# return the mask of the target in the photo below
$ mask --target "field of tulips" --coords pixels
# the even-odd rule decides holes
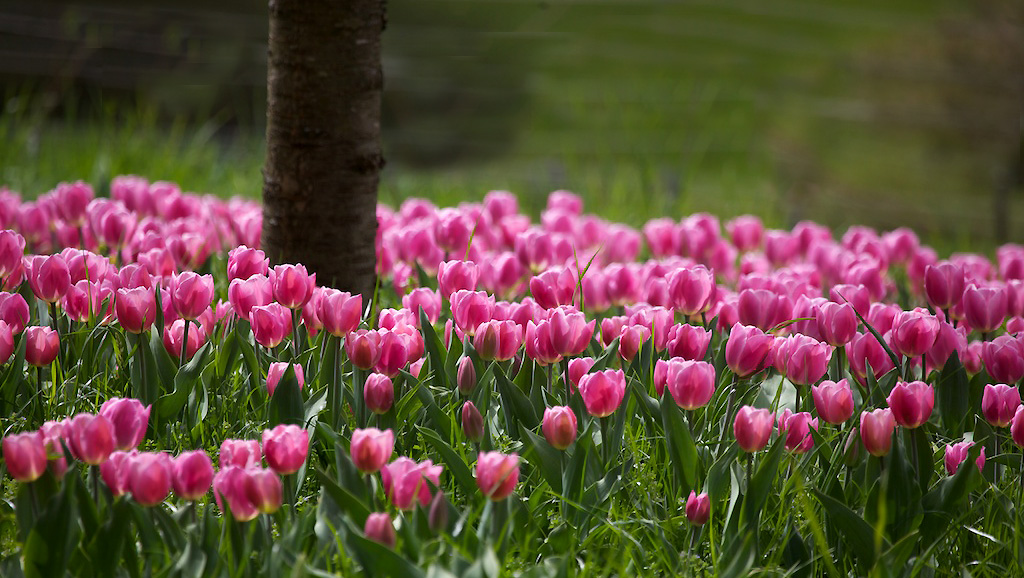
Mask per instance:
[[[102,199],[83,183],[65,184],[31,202],[0,191],[0,423],[3,429],[0,576],[408,576],[743,575],[844,576],[1020,575],[1023,571],[1024,411],[1017,386],[1024,372],[1024,246],[1003,246],[993,260],[970,253],[940,258],[911,232],[852,228],[840,235],[809,221],[788,230],[767,230],[755,216],[724,222],[709,214],[651,220],[640,231],[584,213],[580,197],[565,191],[552,192],[538,224],[520,212],[514,195],[492,190],[482,201],[443,209],[418,199],[378,209],[378,290],[362,297],[323,287],[300,264],[271,265],[259,247],[261,209],[253,202],[192,195],[170,183],[118,176]]]

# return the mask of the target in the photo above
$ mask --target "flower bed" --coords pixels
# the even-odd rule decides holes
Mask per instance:
[[[1019,536],[1024,414],[1017,386],[1024,374],[1024,247],[1003,246],[995,261],[960,253],[941,260],[908,229],[884,233],[853,227],[838,239],[822,226],[804,221],[790,231],[766,230],[755,216],[720,222],[709,214],[650,221],[639,231],[583,213],[581,198],[562,190],[552,193],[538,225],[519,212],[514,195],[494,190],[480,203],[440,209],[420,199],[378,209],[378,293],[372,298],[319,287],[301,264],[271,266],[258,246],[259,206],[182,193],[175,185],[119,176],[103,199],[82,183],[63,185],[32,203],[0,192],[0,361],[0,413],[6,474],[2,575],[267,575],[290,572],[417,576],[714,573],[733,576],[759,568],[805,575],[911,574],[958,569],[1013,572],[1024,558]]]

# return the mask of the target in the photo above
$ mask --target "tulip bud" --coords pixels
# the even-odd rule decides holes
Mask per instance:
[[[271,303],[264,306],[253,306],[250,310],[250,320],[253,336],[256,342],[268,348],[273,348],[279,345],[292,331],[292,318],[290,310],[278,303]]]
[[[843,423],[852,416],[854,405],[851,389],[847,379],[843,379],[838,382],[826,380],[817,386],[812,386],[812,395],[817,413],[828,423],[836,425]]]
[[[387,498],[398,508],[402,510],[412,509],[417,501],[424,507],[430,503],[432,488],[439,486],[439,477],[443,466],[433,464],[431,460],[417,463],[406,457],[400,457],[381,468],[381,478]]]
[[[1003,384],[989,385],[984,386],[982,405],[982,412],[986,420],[995,427],[1008,427],[1017,409],[1021,404],[1021,398],[1018,388]]]
[[[811,418],[811,414],[807,412],[793,413],[787,408],[782,411],[778,418],[778,428],[780,436],[785,434],[785,449],[795,453],[805,453],[813,447],[814,441],[809,429],[818,429],[818,418]]]
[[[268,397],[272,397],[283,376],[285,371],[290,364],[287,362],[275,362],[270,364],[266,381]],[[304,386],[304,371],[301,365],[297,364],[291,364],[293,368],[293,372],[298,384],[300,392]]]
[[[743,406],[737,413],[734,423],[734,436],[743,451],[752,453],[761,450],[766,446],[771,435],[775,419],[772,413],[767,409],[758,409],[751,406]]]
[[[557,406],[545,409],[542,424],[542,431],[548,443],[557,449],[563,450],[567,448],[575,441],[578,429],[576,416],[569,406]]]
[[[467,356],[463,356],[458,360],[457,367],[457,385],[460,392],[464,395],[470,395],[476,386],[477,378],[475,366],[471,358]]]
[[[58,333],[49,327],[35,326],[25,328],[25,359],[28,364],[37,367],[47,366],[57,357],[60,345]]]
[[[1024,406],[1018,406],[1010,425],[1011,438],[1017,446],[1024,448]]]
[[[204,450],[196,450],[180,454],[173,462],[173,470],[172,485],[175,493],[184,500],[193,501],[199,499],[209,490],[214,476],[214,472],[211,459]]]
[[[366,537],[387,547],[393,549],[396,543],[396,534],[389,514],[382,512],[376,512],[369,515],[366,520],[364,527],[364,533]]]
[[[578,388],[588,413],[594,417],[602,418],[612,414],[620,405],[624,397],[626,384],[623,370],[605,370],[599,372],[589,373],[580,378]]]
[[[261,512],[271,514],[275,512],[280,508],[282,501],[282,484],[278,475],[269,469],[256,468],[246,472],[250,479],[248,485],[248,496],[254,507]]]
[[[461,417],[461,424],[464,433],[469,440],[476,442],[482,438],[484,429],[483,419],[481,414],[472,401],[466,401],[462,408]]]
[[[888,454],[891,448],[895,424],[892,410],[888,408],[874,410],[873,412],[862,411],[860,422],[860,433],[865,449],[874,456],[882,456]]]
[[[364,386],[364,398],[367,408],[377,414],[386,414],[391,408],[394,401],[394,387],[392,381],[388,376],[378,373],[371,373],[366,379]]]
[[[155,321],[156,307],[155,295],[152,289],[141,287],[127,289],[118,289],[116,294],[115,311],[118,322],[126,331],[137,334],[149,329]]]
[[[431,502],[428,515],[428,525],[434,533],[440,533],[447,530],[449,518],[449,505],[442,491],[438,491],[435,495]]]
[[[286,475],[297,472],[305,461],[308,453],[309,445],[309,432],[296,425],[288,424],[281,424],[271,429],[264,430],[262,434],[263,453],[270,468],[279,474]]]
[[[115,448],[115,437],[114,428],[108,419],[100,415],[94,415],[86,413],[80,413],[69,421],[66,431],[71,452],[78,459],[90,465],[98,465],[106,461]]]
[[[130,491],[129,482],[130,467],[132,459],[138,456],[138,452],[134,451],[129,452],[119,451],[115,451],[100,466],[100,473],[103,480],[115,497],[123,495]]]
[[[229,280],[240,279],[247,279],[253,275],[267,275],[269,272],[269,260],[263,251],[258,249],[250,248],[244,245],[241,245],[229,251],[227,267],[227,272]]]
[[[41,476],[47,465],[47,452],[41,435],[36,431],[18,434],[14,434],[4,437],[2,443],[4,462],[8,471],[15,480],[23,483],[32,482]]]
[[[212,275],[199,275],[189,270],[172,277],[168,288],[171,302],[175,312],[181,319],[190,320],[195,320],[211,305],[214,294],[214,283]]]
[[[345,347],[346,353],[354,366],[365,370],[373,368],[378,362],[381,356],[381,336],[377,331],[361,329],[357,331],[348,333],[345,340]]]
[[[144,506],[154,506],[164,501],[170,492],[172,481],[172,463],[170,458],[166,453],[160,452],[155,453],[145,452],[134,457],[129,461],[128,485],[135,501]]]
[[[123,451],[131,450],[138,447],[145,435],[152,406],[144,406],[137,399],[125,399],[113,397],[102,404],[99,415],[106,417],[113,425],[117,449]]]
[[[275,266],[269,276],[275,300],[283,306],[289,309],[301,309],[311,297],[315,286],[315,274],[310,275],[302,264],[293,265],[287,264]]]
[[[747,377],[761,370],[766,366],[771,348],[775,337],[762,331],[756,327],[741,325],[737,323],[732,326],[726,345],[726,360],[730,369],[739,377]]]
[[[354,429],[350,445],[350,452],[353,463],[360,472],[368,474],[378,472],[387,462],[393,453],[394,441],[394,433],[389,429],[382,431],[375,428]]]
[[[482,493],[492,501],[499,501],[505,499],[513,492],[518,481],[519,471],[519,456],[515,453],[508,455],[497,452],[484,452],[479,455],[476,467],[476,482]]]
[[[691,491],[686,503],[685,510],[685,515],[692,525],[702,525],[706,523],[710,516],[710,500],[707,493],[696,494],[695,491]]]
[[[974,446],[974,442],[968,441],[962,441],[951,445],[947,443],[944,456],[944,463],[947,474],[951,476],[955,474],[963,462],[967,459],[970,448]],[[982,447],[979,455],[975,463],[980,473],[983,470],[986,459],[984,446]]]
[[[887,400],[896,423],[909,429],[915,428],[928,421],[934,407],[934,389],[925,383],[920,381],[898,383],[892,390]]]

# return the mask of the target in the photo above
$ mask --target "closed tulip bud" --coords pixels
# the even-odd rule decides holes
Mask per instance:
[[[263,452],[268,466],[275,472],[281,475],[288,475],[298,471],[307,458],[309,446],[309,435],[308,431],[296,425],[288,424],[281,424],[271,429],[263,430],[262,439]]]
[[[986,420],[995,427],[1007,427],[1021,404],[1021,397],[1018,389],[1004,384],[989,385],[984,386],[982,405],[982,412]]]
[[[1014,443],[1018,446],[1024,448],[1024,405],[1017,408],[1011,421],[1010,428],[1011,437]]]
[[[472,401],[467,401],[463,406],[461,412],[461,425],[464,433],[469,440],[474,441],[479,441],[483,435],[484,426],[482,416]]]
[[[596,361],[593,357],[578,357],[570,360],[568,366],[568,374],[570,382],[574,390],[578,387],[579,380],[590,371]]]
[[[624,361],[629,362],[634,359],[643,343],[649,339],[651,334],[649,328],[639,325],[626,325],[620,330],[618,352],[620,356]]]
[[[59,340],[58,333],[49,327],[39,326],[25,328],[25,359],[28,364],[38,368],[52,363],[59,351]]]
[[[605,370],[600,372],[589,373],[580,378],[578,388],[588,413],[595,417],[601,418],[610,415],[619,407],[624,397],[626,384],[623,370]]]
[[[769,354],[775,337],[765,333],[757,327],[742,325],[737,323],[732,326],[729,337],[726,343],[726,360],[730,369],[739,377],[747,377],[763,369],[768,363]]]
[[[480,273],[478,266],[472,261],[453,260],[440,263],[437,274],[440,294],[449,298],[454,293],[461,290],[470,291],[476,291]]]
[[[12,334],[17,335],[24,331],[25,328],[30,320],[30,313],[28,305],[24,298],[20,294],[14,293],[0,292],[0,320],[4,321],[10,326]]]
[[[233,309],[242,319],[250,320],[252,307],[269,305],[273,300],[273,294],[269,279],[264,275],[257,274],[244,279],[232,279],[228,288],[228,299]]]
[[[412,509],[418,500],[420,505],[427,506],[430,502],[432,495],[432,487],[440,486],[439,477],[443,467],[434,464],[431,460],[417,463],[406,457],[400,457],[381,469],[381,476],[386,495],[395,507],[402,510]]]
[[[393,431],[389,429],[382,431],[375,428],[354,429],[350,445],[350,452],[353,463],[360,472],[367,474],[378,472],[387,462],[393,453],[394,441]]]
[[[512,358],[522,343],[522,332],[517,324],[511,320],[492,320],[483,323],[477,327],[473,340],[473,346],[482,359],[504,361]]]
[[[695,315],[710,309],[713,303],[716,292],[716,285],[714,275],[704,265],[697,265],[692,267],[681,268],[674,271],[668,277],[669,284],[668,291],[673,308],[687,316]]]
[[[759,451],[766,446],[771,435],[775,419],[773,414],[767,409],[758,409],[751,406],[742,406],[737,414],[734,423],[734,436],[742,450],[749,453]]]
[[[99,414],[109,420],[114,428],[115,440],[115,446],[118,450],[125,451],[136,449],[144,437],[147,430],[150,413],[152,406],[145,406],[136,399],[124,399],[115,397],[103,402]]]
[[[891,409],[883,408],[868,412],[862,412],[860,420],[860,432],[862,441],[866,450],[874,456],[882,456],[888,454],[891,449],[893,435],[896,423]]]
[[[181,355],[182,346],[186,347],[186,359],[191,359],[207,340],[207,336],[205,330],[201,325],[195,324],[190,325],[187,343],[183,345],[185,321],[180,318],[164,329],[163,342],[166,351],[176,359]]]
[[[29,282],[33,292],[37,298],[48,303],[56,303],[67,292],[71,285],[71,278],[68,266],[64,258],[58,254],[48,256],[34,256],[29,263]]]
[[[786,339],[784,348],[776,351],[775,365],[783,368],[782,372],[793,384],[805,386],[815,383],[824,376],[832,356],[832,348],[827,344],[803,335],[798,334]]]
[[[273,348],[279,345],[292,331],[292,317],[290,311],[279,303],[271,303],[265,306],[254,306],[250,311],[250,320],[253,336],[256,342],[268,348]]]
[[[255,468],[246,472],[249,478],[247,489],[249,500],[258,511],[269,514],[276,512],[281,507],[283,490],[281,481],[277,474],[269,469]]]
[[[455,325],[467,335],[473,336],[478,326],[492,318],[495,302],[494,298],[483,291],[458,290],[450,296],[451,309]]]
[[[134,500],[145,507],[154,506],[164,501],[170,492],[172,481],[172,463],[170,457],[164,452],[146,453],[139,454],[130,460],[128,479],[128,484]]]
[[[80,413],[69,421],[66,431],[69,446],[73,456],[89,465],[98,465],[106,461],[116,447],[116,441],[114,428],[108,419],[102,416],[85,413]]]
[[[175,494],[186,501],[194,501],[205,495],[210,488],[214,475],[212,461],[205,451],[200,450],[181,453],[173,462],[173,471],[172,484]]]
[[[148,289],[143,286],[130,289],[118,289],[116,294],[115,307],[115,313],[119,324],[128,332],[137,334],[149,329],[155,321],[156,313],[156,306],[155,295],[152,289]]]
[[[835,425],[843,423],[852,416],[854,407],[852,391],[847,379],[843,379],[838,382],[824,380],[819,385],[811,387],[813,399],[817,413],[825,422]]]
[[[275,300],[283,306],[289,309],[301,309],[311,297],[315,286],[315,274],[310,275],[302,264],[293,265],[287,264],[275,266],[269,276]]]
[[[827,302],[818,306],[816,315],[815,315],[818,332],[825,342],[835,347],[840,347],[849,343],[856,334],[858,322],[855,311],[851,305],[847,303],[842,304],[831,302]]]
[[[396,535],[390,515],[385,512],[376,512],[370,514],[367,518],[364,527],[364,534],[367,538],[383,545],[391,549],[395,548],[396,540]]]
[[[438,491],[433,498],[430,505],[428,516],[428,525],[432,532],[436,534],[447,530],[449,518],[449,505],[442,491]]]
[[[934,406],[934,389],[929,385],[920,381],[898,383],[892,390],[887,400],[897,424],[910,429],[916,428],[928,421]]]
[[[578,427],[576,415],[569,406],[556,406],[545,409],[542,424],[542,431],[548,443],[557,449],[562,450],[566,449],[576,440]]]
[[[364,385],[364,398],[367,408],[377,414],[386,414],[391,408],[394,401],[394,387],[392,381],[388,376],[378,373],[373,373],[366,377]]]
[[[1008,335],[1002,335],[989,342],[985,342],[980,346],[982,359],[986,370],[993,379],[1005,383],[1014,383],[1024,377],[1024,349],[1020,340]]]
[[[959,303],[963,295],[965,286],[965,277],[963,267],[948,261],[943,261],[926,267],[924,280],[925,292],[929,304],[938,309],[946,310]]]
[[[329,288],[325,288],[318,307],[318,316],[323,324],[324,330],[334,336],[341,337],[356,330],[359,324],[362,313],[362,296],[348,293]]]
[[[457,371],[456,380],[459,391],[464,395],[469,395],[475,388],[477,384],[477,375],[474,363],[470,357],[466,356],[461,356],[457,364]]]
[[[379,360],[381,355],[381,336],[377,331],[364,329],[347,334],[345,342],[345,346],[346,354],[352,362],[354,366],[365,370],[373,368]]]
[[[1004,287],[998,286],[979,287],[971,283],[964,291],[961,303],[964,315],[969,325],[976,330],[983,333],[990,333],[1001,326],[1008,312],[1008,306],[1007,293]]]
[[[195,320],[212,304],[214,293],[214,283],[212,275],[199,275],[193,272],[187,271],[172,277],[168,288],[171,302],[175,312],[181,319],[190,320]]]
[[[225,439],[220,446],[219,463],[222,470],[230,466],[234,466],[245,469],[246,468],[257,467],[261,464],[262,458],[262,453],[259,442],[255,440],[245,440]]]
[[[778,418],[778,428],[780,436],[785,434],[785,449],[795,453],[805,453],[813,447],[814,441],[809,429],[818,429],[818,418],[812,418],[809,412],[792,413],[788,408],[782,411]]]
[[[515,453],[508,455],[497,452],[484,452],[479,455],[476,467],[476,478],[477,484],[483,494],[492,501],[499,501],[505,499],[513,492],[518,481],[519,473],[519,456]]]
[[[227,272],[229,280],[240,279],[247,279],[253,275],[267,275],[269,272],[269,260],[263,251],[258,249],[248,247],[243,244],[229,251],[227,267]]]
[[[46,469],[48,460],[47,453],[42,436],[37,432],[27,432],[25,433],[9,435],[3,438],[2,445],[4,462],[7,470],[16,481],[24,483],[32,482],[39,478]]]
[[[300,392],[304,386],[304,371],[301,365],[297,364],[289,364],[288,362],[275,362],[270,364],[266,382],[268,397],[272,397],[285,372],[289,365],[293,366],[293,372],[298,384]]]
[[[252,482],[250,472],[255,470],[233,466],[222,467],[214,477],[213,482],[214,496],[219,508],[223,508],[223,502],[226,501],[232,515],[236,521],[249,521],[258,516],[260,512],[250,495],[249,487]]]
[[[947,474],[951,476],[955,474],[963,462],[967,459],[970,449],[974,446],[974,442],[968,441],[962,441],[951,445],[947,443],[944,456],[944,463]],[[983,470],[986,459],[984,446],[982,447],[979,455],[975,463],[980,473]]]
[[[852,428],[851,433],[847,438],[844,448],[843,461],[844,465],[851,467],[855,467],[859,460],[860,456],[860,444],[857,443],[858,434],[858,427]]]
[[[134,458],[138,456],[138,451],[125,452],[121,451],[115,451],[100,466],[100,474],[104,482],[115,497],[123,495],[131,491],[129,485],[131,469],[131,463]]]
[[[909,357],[918,357],[930,350],[934,344],[940,329],[939,319],[923,308],[918,308],[913,310],[900,313],[894,320],[892,332],[892,340],[894,348],[902,354]]]
[[[665,384],[677,404],[684,409],[693,410],[707,405],[714,393],[716,378],[713,364],[702,361],[672,359],[667,364],[666,369]]]
[[[707,493],[696,494],[695,491],[691,491],[686,503],[685,514],[689,522],[694,525],[702,525],[706,523],[710,516],[710,500]]]
[[[711,331],[697,326],[686,324],[678,324],[671,327],[668,332],[666,347],[669,357],[679,357],[692,360],[701,360],[705,357],[712,335]]]

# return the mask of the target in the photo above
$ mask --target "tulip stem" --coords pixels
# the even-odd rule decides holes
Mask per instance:
[[[191,320],[185,319],[184,324],[181,347],[179,354],[179,368],[185,365],[187,357],[187,349],[190,321]]]
[[[746,452],[746,483],[747,481],[746,490],[748,494],[750,492],[750,488],[752,476],[752,468],[753,452]]]
[[[739,382],[739,375],[734,373],[731,389],[727,401],[726,412],[723,421],[718,449],[720,454],[725,443],[726,433],[735,401],[736,393]]]
[[[927,381],[927,371],[926,358],[926,354],[922,354],[921,359],[921,381]]]
[[[329,422],[334,431],[337,432],[339,428],[341,400],[341,388],[339,384],[339,368],[341,355],[342,337],[330,335],[330,347],[334,348],[335,355],[331,370],[331,380],[328,386],[328,392]]]
[[[993,433],[993,454],[992,458],[993,470],[993,484],[998,485],[1001,472],[999,462],[994,458],[998,457],[1000,450],[1000,432],[998,428]]]
[[[568,368],[569,360],[564,358],[562,361],[562,376],[564,381],[565,389],[565,398],[564,402],[567,407],[570,403],[571,393],[570,381]]]
[[[918,438],[920,426],[915,428],[910,429],[910,433],[911,453],[915,475],[916,475],[920,481],[920,470],[918,454]]]
[[[297,363],[300,351],[299,348],[299,322],[301,318],[300,315],[300,309],[291,309],[292,319],[292,346],[293,358]]]

